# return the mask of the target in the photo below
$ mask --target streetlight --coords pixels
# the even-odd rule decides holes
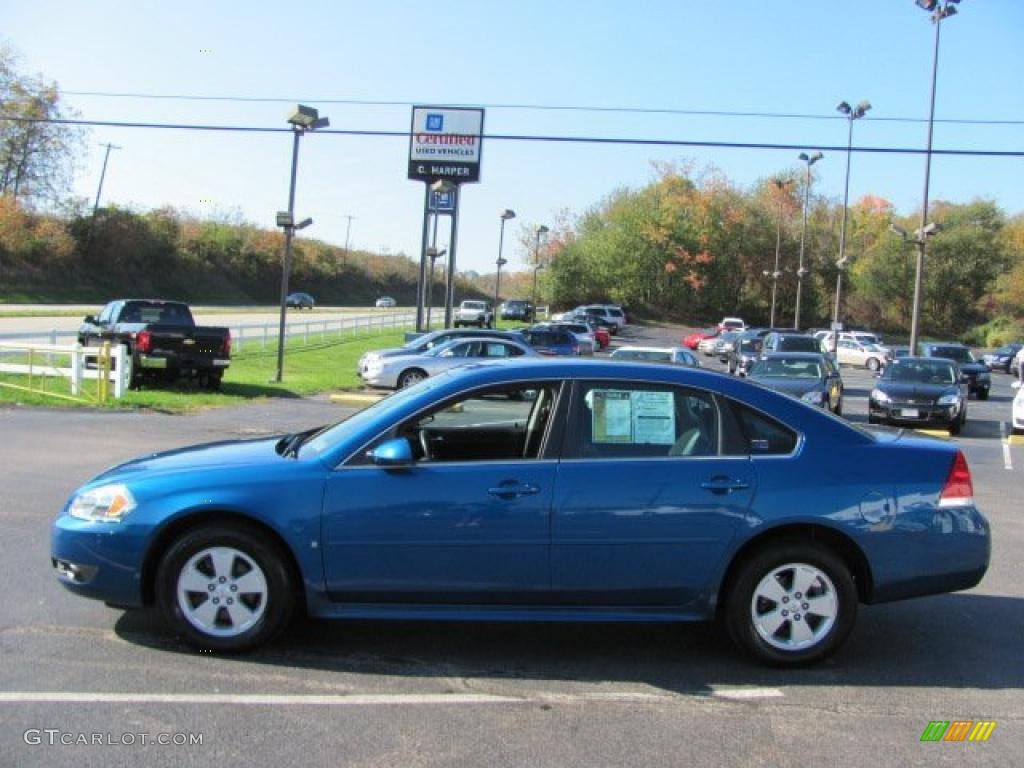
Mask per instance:
[[[537,297],[537,283],[538,271],[545,267],[539,260],[540,236],[549,232],[549,228],[545,225],[541,225],[536,229],[535,238],[535,247],[533,277],[532,301],[534,309],[534,319],[536,319]]]
[[[285,230],[285,247],[282,268],[277,366],[275,382],[281,383],[283,375],[283,359],[284,353],[288,287],[291,263],[292,240],[295,230],[300,229],[312,223],[312,219],[306,219],[297,226],[294,223],[294,208],[299,140],[303,133],[329,126],[328,117],[320,117],[317,109],[299,104],[292,112],[287,119],[293,130],[293,146],[288,211],[277,213],[277,224]]]
[[[773,182],[778,191],[779,199],[779,204],[777,220],[777,232],[774,265],[774,269],[771,274],[772,280],[772,291],[770,317],[769,327],[775,328],[775,320],[777,289],[777,282],[782,273],[780,269],[781,239],[781,225],[783,209],[783,198],[782,193],[786,185],[792,181],[788,179],[774,179]]]
[[[957,13],[956,5],[961,0],[916,0],[916,5],[930,13],[935,29],[929,116],[928,123],[926,159],[923,198],[920,227],[919,231],[924,233],[927,227],[930,175],[939,49],[941,21]],[[923,274],[926,251],[927,236],[920,236],[918,240],[918,251],[916,263],[910,341],[910,353],[916,356],[919,333],[921,297],[923,284]]]
[[[426,327],[429,332],[431,323],[432,297],[433,285],[434,277],[435,261],[447,254],[447,249],[438,250],[435,245],[427,248],[427,255],[430,259],[429,278],[427,288],[427,296]]]
[[[811,166],[824,157],[820,151],[809,155],[805,152],[800,153],[799,159],[806,163],[806,173],[801,235],[797,276],[797,287],[794,317],[794,326],[798,331],[800,327],[800,316],[802,292],[802,280],[809,271],[804,266],[805,244],[806,237],[811,177]]]
[[[835,301],[833,319],[833,352],[837,352],[839,333],[839,321],[843,271],[847,263],[845,253],[847,218],[848,220],[848,204],[853,127],[854,121],[863,117],[871,108],[871,103],[864,99],[854,109],[844,100],[837,106],[837,110],[848,118],[848,143],[846,157],[846,164],[843,213],[840,236],[840,241]]]
[[[510,209],[505,209],[500,215],[501,224],[500,229],[498,256],[496,261],[497,269],[494,304],[495,321],[495,327],[497,327],[499,314],[498,307],[499,302],[501,271],[502,266],[508,262],[502,257],[504,229],[506,221],[513,219],[516,215],[514,211]]]

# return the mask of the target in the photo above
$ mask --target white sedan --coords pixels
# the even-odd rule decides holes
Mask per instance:
[[[849,339],[840,338],[836,356],[839,364],[866,368],[872,371],[878,371],[886,363],[886,349],[876,344],[864,343]]]
[[[405,388],[430,376],[452,368],[485,359],[489,360],[524,357],[541,357],[538,353],[524,343],[507,339],[476,336],[471,338],[458,338],[437,346],[422,354],[402,355],[390,357],[380,357],[368,360],[362,375],[364,382],[373,387]]]

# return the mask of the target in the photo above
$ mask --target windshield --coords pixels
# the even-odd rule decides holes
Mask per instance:
[[[946,347],[935,347],[931,348],[930,356],[935,357],[940,357],[954,360],[958,362],[965,362],[970,363],[975,362],[973,356],[967,348],[961,347],[948,346]]]
[[[766,360],[762,360],[755,364],[751,372],[751,377],[777,377],[811,379],[817,379],[823,377],[821,365],[818,361],[813,360],[782,358],[773,358]]]
[[[485,304],[483,302],[473,301],[467,301],[462,303],[462,307],[465,309],[477,310],[481,310],[485,308]]]
[[[882,377],[885,380],[900,382],[950,385],[956,383],[956,369],[948,363],[915,359],[896,359],[885,370]]]

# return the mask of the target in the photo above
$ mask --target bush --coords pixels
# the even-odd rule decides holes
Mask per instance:
[[[968,345],[986,348],[995,348],[1013,342],[1024,340],[1024,321],[1019,320],[1005,315],[1001,315],[982,325],[976,326],[964,334],[962,340]]]

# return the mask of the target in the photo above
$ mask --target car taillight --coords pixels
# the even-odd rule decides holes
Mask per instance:
[[[139,331],[136,336],[136,351],[144,353],[151,351],[152,345],[152,334],[148,331]]]
[[[973,505],[973,487],[970,471],[963,453],[958,451],[952,465],[939,498],[939,506],[944,507]]]
[[[223,355],[226,357],[230,356],[232,343],[230,331],[228,331],[224,340],[222,348]]]

